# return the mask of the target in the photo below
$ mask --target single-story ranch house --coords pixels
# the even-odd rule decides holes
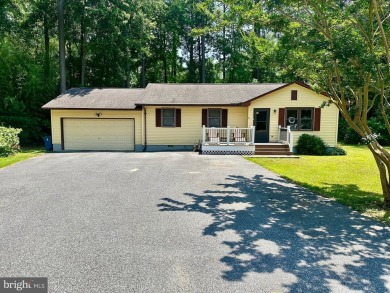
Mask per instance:
[[[327,97],[312,90],[308,85],[297,82],[286,84],[150,84],[144,89],[116,89],[106,88],[100,89],[78,88],[71,89],[42,107],[51,111],[53,151],[81,151],[85,150],[106,151],[139,151],[192,150],[195,144],[200,145],[204,154],[251,154],[263,150],[263,153],[287,151],[291,153],[300,135],[306,133],[321,137],[331,147],[336,146],[337,142],[339,112],[335,105],[320,108],[324,101],[328,101]]]

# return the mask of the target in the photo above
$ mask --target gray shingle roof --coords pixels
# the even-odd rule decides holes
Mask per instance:
[[[44,105],[42,108],[47,109],[136,109],[136,102],[140,101],[143,89],[130,89],[106,88],[102,89],[82,88],[73,88]]]
[[[89,88],[73,88],[44,105],[42,108],[49,109],[134,109],[139,105],[237,105],[248,101],[288,85],[283,83],[274,83],[272,84],[149,84],[146,89],[110,88],[97,89]]]
[[[184,105],[204,105],[227,105],[231,104],[233,105],[243,103],[257,97],[277,89],[287,84],[279,83],[276,84],[149,84],[142,95],[142,99],[136,104],[145,105],[173,105],[177,104]]]

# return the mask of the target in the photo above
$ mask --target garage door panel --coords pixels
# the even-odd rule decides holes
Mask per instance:
[[[130,151],[134,151],[134,119],[69,119],[65,118],[63,121],[64,141],[64,150],[107,150]]]

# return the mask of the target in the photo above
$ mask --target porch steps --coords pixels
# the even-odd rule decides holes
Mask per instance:
[[[263,144],[261,145],[255,145],[255,155],[259,155],[276,156],[290,156],[294,154],[290,151],[290,150],[288,145],[282,144]]]

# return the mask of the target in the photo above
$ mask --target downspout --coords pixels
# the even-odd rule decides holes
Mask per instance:
[[[143,107],[144,113],[144,147],[143,152],[145,152],[147,148],[147,129],[146,125],[147,127],[146,116],[146,109],[147,108]]]

